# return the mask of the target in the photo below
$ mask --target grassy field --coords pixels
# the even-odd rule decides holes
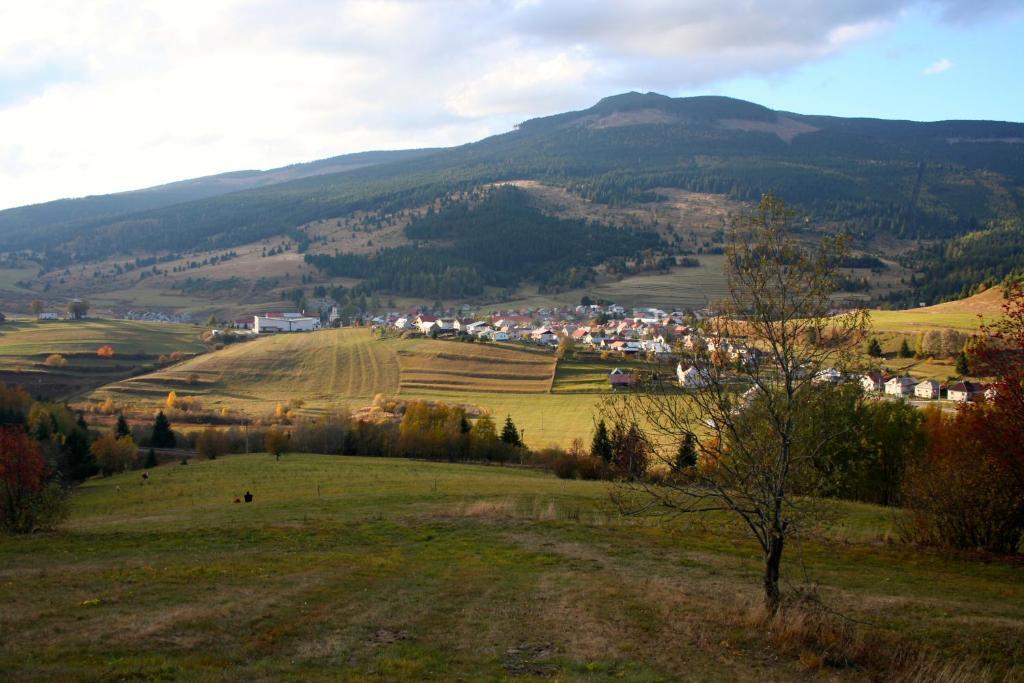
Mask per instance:
[[[882,332],[915,333],[935,329],[951,328],[969,332],[976,331],[983,319],[990,322],[1002,315],[1002,288],[995,287],[965,299],[914,309],[890,311],[882,310],[871,311],[871,321],[875,329]]]
[[[702,265],[694,268],[674,268],[670,273],[653,273],[630,276],[618,281],[601,283],[587,288],[554,294],[539,294],[533,289],[524,289],[514,300],[503,302],[486,308],[501,309],[551,306],[555,304],[578,305],[582,296],[586,295],[592,298],[609,300],[627,307],[656,307],[668,310],[680,308],[703,308],[723,298],[727,292],[723,268],[724,255],[702,255],[697,257]]]
[[[301,411],[309,414],[346,407],[355,409],[369,404],[377,394],[412,399],[437,400],[476,407],[503,419],[508,414],[526,431],[526,441],[532,446],[567,445],[574,438],[590,438],[597,397],[550,395],[555,359],[553,352],[526,346],[469,344],[428,338],[376,340],[366,328],[346,328],[306,334],[279,335],[231,346],[149,374],[133,377],[102,387],[89,398],[96,403],[112,397],[117,404],[151,408],[162,404],[172,388],[180,396],[195,396],[207,410],[229,409],[258,417],[269,415],[277,405],[300,399],[305,403]]]
[[[22,384],[32,393],[57,398],[68,398],[153,367],[158,356],[178,351],[187,354],[201,353],[206,348],[199,342],[199,329],[190,325],[95,319],[80,321],[43,321],[12,319],[0,326],[0,377],[5,381]],[[64,367],[50,367],[44,364],[50,354],[61,354],[68,364]],[[110,358],[98,358],[95,351],[102,345],[110,345],[116,354]]]
[[[105,387],[97,393],[97,398],[113,397],[118,402],[161,403],[172,388],[182,396],[198,396],[207,408],[225,407],[255,414],[271,412],[278,403],[302,398],[311,408],[365,405],[378,393],[392,395],[399,390],[399,371],[397,355],[386,343],[374,340],[367,329],[339,329],[307,334],[278,335],[232,345],[220,350],[170,367],[158,372],[129,379]]]
[[[279,461],[263,454],[157,467],[144,485],[136,472],[88,482],[75,495],[70,521],[56,533],[0,538],[0,678],[7,680],[549,680],[876,680],[899,675],[857,662],[829,666],[814,644],[793,645],[796,621],[771,638],[757,627],[758,554],[742,532],[716,521],[699,526],[624,520],[609,507],[607,484],[561,480],[529,470],[364,458],[287,455]],[[1021,674],[1024,666],[1024,586],[1019,565],[957,558],[883,542],[892,535],[890,512],[868,506],[841,505],[839,521],[789,551],[783,575],[801,586],[813,580],[825,605],[857,621],[855,639],[906,652],[906,680],[929,680],[947,662],[974,678]],[[248,489],[256,495],[252,505],[231,502]]]
[[[447,341],[417,339],[396,343],[399,366],[401,391],[420,391],[536,394],[549,392],[555,368],[555,356],[551,351],[517,344],[457,344]]]

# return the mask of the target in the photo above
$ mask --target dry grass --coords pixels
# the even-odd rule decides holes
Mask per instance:
[[[429,390],[453,392],[475,392],[531,394],[548,393],[555,368],[555,354],[520,347],[466,344],[447,341],[417,340],[398,351],[401,389]]]
[[[761,601],[749,602],[737,611],[738,622],[746,627],[764,631],[779,653],[796,658],[803,668],[810,670],[863,670],[874,679],[910,683],[963,683],[992,680],[994,675],[990,668],[972,658],[951,659],[898,633],[867,624],[853,621],[838,613],[830,611],[815,600],[803,601],[798,596],[775,614],[770,614]],[[1004,680],[1020,680],[1024,672],[1015,668],[1005,674]]]

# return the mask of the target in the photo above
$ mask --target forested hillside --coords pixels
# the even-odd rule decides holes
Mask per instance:
[[[91,199],[92,203],[0,212],[0,250],[33,249],[46,269],[121,253],[188,252],[230,248],[279,235],[291,235],[302,245],[302,225],[362,213],[382,216],[427,205],[495,182],[530,179],[567,189],[583,199],[608,207],[641,206],[661,201],[658,188],[676,188],[750,201],[772,190],[801,212],[808,231],[837,230],[849,232],[866,248],[879,239],[900,240],[914,253],[923,274],[937,271],[947,248],[987,253],[956,262],[923,288],[907,296],[931,300],[958,293],[977,273],[999,278],[1011,271],[1022,253],[1017,237],[1024,205],[1024,124],[982,121],[915,122],[841,118],[777,112],[748,102],[721,97],[670,98],[655,94],[630,93],[604,99],[590,109],[526,121],[513,131],[459,147],[427,153],[412,153],[363,167],[156,207],[119,195]],[[474,231],[503,230],[525,209],[517,202],[500,201],[464,215],[449,207],[443,220],[431,215],[410,226],[410,239],[452,238],[452,248],[421,253],[412,248],[387,250],[372,256],[318,255],[313,262],[325,271],[371,279],[373,288],[426,295],[443,290],[466,292],[509,280],[501,266],[481,260],[495,237],[460,232],[471,214]],[[558,286],[550,273],[564,269],[566,263],[537,265],[528,256],[516,273]],[[604,234],[600,258],[636,253],[635,235],[617,241]],[[569,249],[568,242],[536,242],[545,233],[536,214],[529,219],[534,243],[545,249]],[[587,269],[598,256],[588,254],[572,263]],[[962,239],[978,230],[991,237]],[[579,235],[580,225],[564,234]],[[456,284],[441,286],[438,277]]]
[[[333,255],[306,255],[306,261],[333,276],[365,279],[368,290],[448,299],[480,295],[485,286],[513,288],[525,280],[538,282],[542,292],[581,287],[595,278],[593,267],[613,257],[637,257],[647,250],[657,250],[665,245],[653,232],[624,230],[580,220],[565,220],[546,215],[534,205],[527,193],[514,187],[500,187],[487,192],[478,203],[467,200],[450,203],[439,211],[429,209],[423,216],[415,218],[405,229],[406,236],[414,241],[445,245],[429,247],[409,246],[383,250],[369,256],[341,253]]]

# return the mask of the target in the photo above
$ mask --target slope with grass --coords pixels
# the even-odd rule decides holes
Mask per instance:
[[[350,328],[303,334],[285,334],[239,343],[154,373],[133,378],[105,387],[96,393],[98,398],[112,397],[115,401],[129,403],[161,403],[172,388],[181,396],[196,396],[209,408],[227,407],[255,414],[272,411],[277,403],[300,399],[312,407],[337,407],[368,403],[377,392],[389,395],[398,392],[398,363],[392,348],[371,338],[368,330]]]
[[[861,505],[836,505],[836,520],[789,553],[783,571],[800,588],[813,579],[823,603],[860,623],[827,629],[815,639],[815,621],[794,611],[766,634],[758,611],[758,553],[742,531],[713,519],[706,528],[626,520],[609,508],[605,483],[562,481],[535,471],[369,458],[287,455],[279,461],[261,454],[155,468],[144,485],[136,472],[90,481],[75,494],[71,518],[58,533],[0,539],[0,631],[18,636],[0,641],[0,677],[9,680],[512,680],[938,680],[943,672],[959,672],[962,680],[1022,675],[1024,592],[1019,566],[954,557],[880,542],[892,535],[888,512]],[[248,489],[256,495],[252,505],[231,502]]]
[[[368,405],[377,394],[466,405],[502,419],[509,414],[526,432],[526,441],[534,446],[567,445],[573,439],[590,437],[597,396],[556,396],[549,394],[556,361],[551,351],[517,345],[469,344],[450,340],[375,338],[367,328],[345,328],[306,334],[280,335],[237,344],[149,374],[133,377],[98,389],[89,399],[96,403],[112,398],[117,404],[149,409],[162,405],[171,389],[180,397],[196,397],[206,410],[226,409],[264,418],[280,403],[303,401],[301,412],[310,415],[345,407],[352,409]]]
[[[871,323],[877,331],[909,333],[948,328],[969,332],[975,332],[983,321],[991,322],[1002,316],[1003,293],[1001,287],[993,287],[967,298],[943,303],[931,306],[904,310],[876,310],[871,312]]]
[[[66,399],[103,385],[153,368],[159,356],[178,352],[188,355],[202,353],[205,349],[199,339],[199,329],[191,325],[118,320],[91,319],[82,321],[43,321],[16,319],[0,324],[0,379],[25,386],[32,394],[51,398]],[[54,353],[63,356],[66,363],[63,367],[47,365],[45,360]],[[97,350],[106,344],[113,348],[114,356],[106,358],[97,357]]]

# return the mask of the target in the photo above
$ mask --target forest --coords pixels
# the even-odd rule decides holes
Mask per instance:
[[[594,278],[594,267],[613,257],[636,257],[647,251],[664,248],[660,238],[652,232],[626,230],[581,220],[566,220],[543,214],[524,190],[506,186],[492,189],[478,202],[467,200],[450,203],[438,211],[430,209],[422,216],[413,219],[405,229],[406,237],[428,246],[409,246],[382,250],[370,256],[352,254],[306,255],[305,261],[332,276],[362,278],[370,292],[449,298],[480,295],[486,287],[512,288],[527,280],[539,284],[543,292],[581,287]]]

